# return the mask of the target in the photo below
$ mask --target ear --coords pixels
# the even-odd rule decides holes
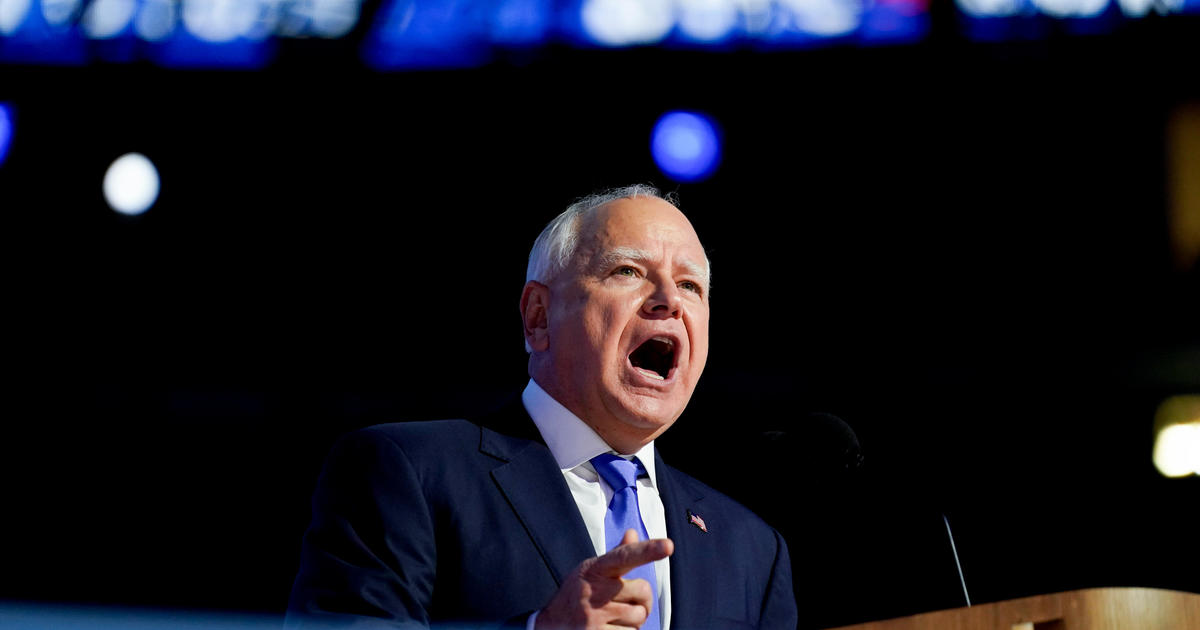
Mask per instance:
[[[547,286],[535,281],[528,281],[524,287],[521,298],[520,307],[523,320],[525,341],[534,352],[545,351],[549,346],[548,326],[549,290]]]

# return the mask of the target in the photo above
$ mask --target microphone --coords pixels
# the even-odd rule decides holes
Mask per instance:
[[[793,587],[815,598],[800,610],[799,628],[823,628],[870,620],[861,616],[864,604],[859,595],[865,580],[874,579],[870,562],[875,561],[863,541],[873,520],[869,518],[875,505],[868,494],[870,488],[863,470],[864,459],[858,436],[846,422],[832,414],[815,412],[792,416],[783,431],[764,431],[759,434],[761,465],[771,471],[769,478],[784,482],[770,487],[767,502],[753,508],[785,538],[794,562]]]
[[[964,597],[967,607],[971,607],[971,603],[965,579],[948,519],[943,511],[942,516],[946,528],[947,536],[949,539],[951,550],[953,555]]]
[[[846,422],[832,414],[820,412],[808,413],[797,425],[797,431],[766,431],[761,434],[762,439],[778,452],[787,454],[789,461],[822,476],[836,476],[853,473],[863,466],[864,457],[856,434]]]

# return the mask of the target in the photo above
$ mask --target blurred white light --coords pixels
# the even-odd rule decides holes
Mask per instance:
[[[1044,13],[1053,17],[1074,17],[1081,18],[1098,16],[1108,4],[1109,0],[1032,0],[1033,4]]]
[[[134,27],[136,32],[141,39],[152,42],[160,41],[170,36],[174,31],[178,18],[178,11],[176,3],[172,0],[144,0],[134,20]]]
[[[107,39],[119,35],[133,19],[136,7],[136,0],[96,0],[85,9],[81,22],[81,26],[88,37],[96,39]]]
[[[1188,423],[1171,425],[1163,428],[1156,437],[1153,455],[1154,464],[1161,474],[1168,477],[1181,477],[1193,474],[1200,474],[1200,423]]]
[[[80,7],[81,0],[41,0],[40,6],[43,17],[50,26],[61,26],[69,22],[76,14]]]
[[[1144,17],[1149,11],[1156,4],[1156,0],[1117,0],[1119,7],[1126,16],[1135,17]]]
[[[31,7],[32,0],[0,0],[0,35],[11,35],[22,25]]]
[[[735,0],[744,21],[743,27],[748,35],[755,35],[765,33],[771,25],[773,14],[773,0]]]
[[[1151,9],[1155,9],[1159,14],[1165,14],[1179,11],[1183,8],[1184,0],[1117,0],[1117,3],[1124,14],[1131,17],[1142,17],[1148,14]]]
[[[103,182],[103,190],[106,201],[115,211],[129,215],[138,215],[149,209],[157,199],[160,188],[159,175],[153,163],[144,155],[137,153],[128,153],[115,160],[106,172]]]
[[[285,37],[302,37],[312,35],[325,38],[335,38],[343,36],[350,32],[358,22],[361,0],[309,0],[308,2],[288,4],[276,13],[274,34]]]
[[[680,31],[692,39],[704,42],[716,41],[727,37],[736,26],[738,21],[738,12],[732,0],[678,0]]]
[[[1016,15],[1021,9],[1023,5],[1023,0],[956,0],[956,3],[963,12],[974,17],[1003,17]]]
[[[314,5],[312,11],[312,30],[315,35],[326,38],[337,38],[345,35],[353,29],[359,18],[359,0],[314,0]]]
[[[658,43],[674,28],[673,3],[669,0],[585,0],[581,15],[583,27],[590,38],[597,43],[610,46],[625,46]]]
[[[855,30],[860,24],[861,6],[859,0],[780,0],[782,5],[792,12],[797,28],[808,33],[829,37],[845,34]]]
[[[187,31],[197,38],[212,43],[226,43],[244,35],[248,35],[258,20],[260,11],[259,2],[246,0],[184,0],[182,15],[183,24]]]
[[[238,35],[253,40],[261,40],[266,39],[277,33],[280,12],[279,8],[281,0],[259,0],[254,4],[258,4],[258,10],[249,24]]]
[[[289,5],[279,7],[275,18],[276,24],[275,33],[282,37],[301,37],[306,33],[310,19],[309,13],[311,9],[306,5],[289,4]],[[410,12],[415,12],[415,6],[410,4],[408,8]]]

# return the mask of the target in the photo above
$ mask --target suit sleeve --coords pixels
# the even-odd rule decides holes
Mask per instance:
[[[798,623],[798,611],[792,583],[791,563],[785,540],[779,533],[772,530],[776,543],[776,553],[759,619],[759,628],[763,630],[796,630]]]
[[[428,628],[436,568],[436,551],[433,518],[416,469],[399,444],[378,430],[368,429],[348,435],[337,443],[324,465],[312,502],[312,521],[303,538],[300,569],[291,593],[285,628],[344,627]]]

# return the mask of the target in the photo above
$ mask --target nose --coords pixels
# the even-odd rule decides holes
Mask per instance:
[[[681,314],[681,298],[679,290],[674,284],[663,283],[656,286],[655,291],[643,302],[642,309],[643,313],[652,318],[661,319],[672,319],[679,318]]]

